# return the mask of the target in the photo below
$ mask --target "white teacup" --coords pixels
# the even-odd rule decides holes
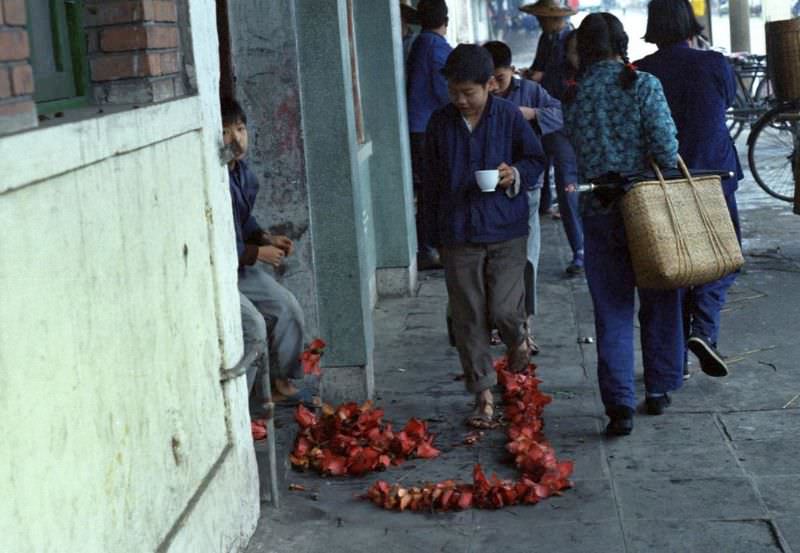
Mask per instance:
[[[499,170],[495,169],[491,170],[481,170],[475,172],[475,177],[479,187],[484,192],[491,192],[495,190],[499,182]]]

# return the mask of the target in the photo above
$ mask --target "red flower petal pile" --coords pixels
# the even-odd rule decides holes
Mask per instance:
[[[506,448],[514,457],[514,463],[521,473],[518,481],[498,479],[495,475],[488,479],[478,464],[474,468],[472,485],[451,480],[409,488],[378,481],[370,488],[364,497],[382,508],[393,510],[430,511],[460,510],[472,507],[476,508],[495,509],[518,504],[534,504],[572,486],[569,477],[574,469],[572,461],[558,461],[552,448],[542,435],[543,423],[541,416],[545,406],[550,403],[551,398],[537,389],[540,382],[534,375],[535,365],[531,364],[527,371],[518,374],[508,371],[506,359],[502,358],[495,363],[499,383],[503,388],[503,398],[506,404],[505,417],[508,422]]]
[[[304,374],[320,376],[321,374],[320,360],[324,352],[326,344],[321,338],[315,338],[309,345],[307,349],[301,354],[300,358],[302,365]]]
[[[324,404],[320,418],[301,405],[295,411],[295,419],[300,428],[289,459],[295,469],[312,469],[323,474],[338,476],[345,475],[359,476],[372,471],[385,469],[392,464],[396,465],[413,456],[426,459],[438,456],[441,452],[432,445],[433,436],[429,433],[425,422],[412,418],[400,432],[394,432],[391,425],[382,423],[383,410],[374,408],[370,401],[360,406],[355,403],[348,403],[335,408]]]

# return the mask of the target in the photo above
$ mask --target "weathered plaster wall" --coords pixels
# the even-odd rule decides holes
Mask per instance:
[[[305,311],[308,333],[316,335],[319,328],[314,276],[311,227],[306,175],[295,25],[294,2],[282,2],[265,4],[260,0],[238,0],[228,3],[231,38],[231,52],[236,82],[236,94],[247,113],[250,133],[249,163],[259,177],[261,186],[255,212],[260,222],[275,232],[286,234],[296,242],[297,250],[276,273],[277,279],[294,292]]]
[[[220,386],[219,369],[232,366],[241,354],[241,334],[230,206],[225,171],[218,161],[219,127],[214,9],[211,0],[192,0],[191,11],[200,94],[196,97],[0,138],[0,218],[5,224],[0,246],[0,383],[0,551],[51,552],[233,551],[244,545],[255,527],[259,511],[257,473],[247,422],[247,395],[242,379]]]

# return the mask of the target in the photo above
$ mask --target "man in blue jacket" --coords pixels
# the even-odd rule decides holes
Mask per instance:
[[[450,103],[433,114],[426,130],[426,159],[423,188],[425,222],[431,233],[432,244],[441,249],[453,323],[453,332],[468,390],[476,395],[475,411],[466,422],[471,426],[486,427],[493,425],[494,406],[491,388],[497,382],[488,341],[491,325],[498,329],[506,347],[511,371],[521,371],[527,368],[529,357],[526,330],[524,276],[528,230],[528,197],[523,193],[529,184],[537,182],[544,168],[545,159],[540,142],[516,105],[490,94],[493,84],[493,65],[490,53],[481,46],[462,44],[451,53],[442,72],[447,79]],[[496,189],[484,193],[477,185],[475,171],[494,169],[499,173]]]
[[[425,132],[431,113],[448,103],[447,84],[441,72],[447,58],[452,50],[445,37],[448,24],[448,9],[444,0],[420,0],[417,9],[417,19],[423,30],[414,41],[407,62],[407,100],[411,155],[414,189],[417,199],[417,217],[418,265],[421,270],[440,267],[439,255],[431,243],[429,233],[420,214],[424,211],[423,198],[420,192],[422,184],[422,173],[424,168]]]

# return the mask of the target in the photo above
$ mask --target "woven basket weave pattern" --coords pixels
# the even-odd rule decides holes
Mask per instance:
[[[719,176],[665,181],[649,181],[638,184],[623,197],[622,206],[629,249],[638,286],[643,288],[672,289],[711,282],[739,269],[744,263],[741,251],[724,198]]]
[[[766,23],[766,36],[768,60],[768,66],[776,97],[780,100],[788,101],[800,99],[800,19],[796,19],[770,22]]]

